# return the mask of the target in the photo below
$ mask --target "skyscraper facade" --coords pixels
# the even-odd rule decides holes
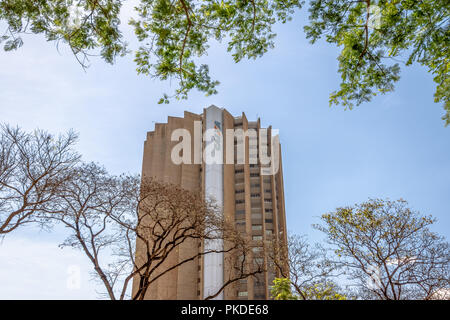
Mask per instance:
[[[244,113],[236,117],[231,115],[226,109],[210,106],[200,114],[185,112],[183,117],[168,117],[167,123],[156,123],[154,131],[148,132],[144,147],[142,173],[143,177],[152,177],[161,181],[176,184],[188,190],[201,192],[214,199],[226,221],[233,222],[238,230],[252,241],[260,243],[267,240],[273,243],[286,243],[287,237],[281,154],[281,147],[272,128],[260,128],[260,120],[248,121]],[[227,271],[223,253],[215,253],[202,256],[169,272],[155,281],[146,295],[146,299],[203,299],[217,291],[227,279]],[[268,268],[266,272],[234,282],[223,290],[215,299],[238,299],[249,300],[270,298],[270,286],[277,275],[275,270]],[[201,250],[219,248],[224,245],[218,241],[206,243],[196,240],[189,240],[180,246],[161,267],[172,265],[197,253]],[[267,256],[263,257],[261,262],[267,265]],[[180,153],[180,145],[185,146]],[[135,282],[132,290],[137,290]]]

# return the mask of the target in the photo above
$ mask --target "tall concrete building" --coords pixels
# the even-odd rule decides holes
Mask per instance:
[[[273,135],[271,127],[265,129],[260,127],[260,120],[248,121],[244,113],[239,116],[234,116],[224,109],[211,105],[200,114],[185,112],[183,117],[168,117],[167,123],[156,123],[153,131],[147,133],[147,138],[144,144],[142,175],[178,185],[188,190],[201,191],[207,197],[213,197],[221,209],[224,219],[235,223],[237,229],[252,241],[259,242],[265,240],[287,242],[281,151],[277,136]],[[218,253],[206,255],[169,272],[155,281],[147,293],[146,299],[204,299],[221,287],[227,276],[224,255]],[[235,282],[224,290],[216,299],[269,299],[271,282],[277,276],[275,271],[270,270],[262,274]],[[224,246],[219,242],[205,244],[195,239],[182,244],[169,258],[165,265],[172,265],[203,250]],[[187,142],[193,151],[189,154],[182,154],[184,161],[174,161],[173,153],[180,141],[177,133],[180,128],[189,133],[191,138]],[[270,163],[261,155],[270,154]],[[263,259],[267,264],[267,255]],[[138,284],[134,283],[134,292]]]

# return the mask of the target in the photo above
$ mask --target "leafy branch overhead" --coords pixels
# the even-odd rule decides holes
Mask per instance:
[[[4,20],[7,24],[6,30],[0,38],[4,43],[4,50],[9,51],[19,48],[23,45],[22,34],[43,34],[47,41],[56,41],[59,45],[61,41],[68,44],[78,61],[84,68],[88,66],[89,57],[91,49],[99,49],[103,60],[113,64],[115,57],[126,54],[126,45],[119,30],[120,21],[119,16],[122,1],[112,0],[88,0],[84,1],[66,0],[37,0],[33,1],[17,0],[1,0],[0,5],[0,21]]]
[[[301,4],[301,0],[247,0],[231,1],[149,0],[141,0],[135,9],[139,17],[130,21],[141,44],[135,55],[138,72],[161,80],[174,79],[178,81],[178,88],[174,94],[175,98],[186,98],[189,91],[194,88],[207,94],[215,94],[219,82],[211,79],[207,65],[197,63],[196,58],[206,54],[209,40],[214,39],[221,40],[226,38],[228,42],[228,51],[232,52],[235,62],[239,61],[243,58],[258,58],[273,46],[274,34],[271,27],[278,21],[286,22]],[[7,22],[7,29],[1,40],[5,42],[4,49],[8,51],[19,48],[23,43],[21,35],[28,32],[45,34],[47,40],[67,43],[82,66],[88,67],[89,57],[96,50],[100,50],[100,54],[108,63],[113,63],[116,57],[126,54],[127,47],[119,28],[119,14],[123,0],[62,0],[48,1],[0,0],[0,19]],[[170,97],[166,95],[159,101],[168,103]]]
[[[136,9],[139,14],[139,20],[131,20],[138,38],[144,44],[137,50],[135,60],[138,66],[137,71],[144,74],[163,80],[174,78],[178,79],[179,87],[174,95],[178,98],[186,98],[189,91],[195,88],[209,95],[217,93],[216,88],[219,82],[211,79],[208,66],[203,64],[198,65],[195,59],[206,54],[208,49],[208,42],[212,39],[220,41],[224,39],[228,41],[228,51],[232,53],[235,63],[244,58],[256,58],[261,56],[270,48],[274,47],[272,26],[278,21],[285,22],[290,19],[296,7],[301,8],[301,1],[295,0],[277,0],[273,1],[257,0],[219,1],[157,0],[155,1],[142,1]],[[169,97],[165,96],[160,102],[168,102]]]
[[[395,83],[400,79],[400,66],[416,63],[425,67],[433,75],[436,85],[435,102],[443,104],[446,111],[443,119],[450,124],[450,97],[449,63],[450,33],[449,28],[450,2],[443,0],[309,0],[309,22],[305,29],[306,36],[314,43],[321,38],[341,48],[338,58],[341,87],[330,95],[330,104],[342,105],[349,109],[371,100],[373,96],[393,91]],[[171,98],[184,99],[193,88],[210,95],[216,93],[219,82],[211,78],[208,65],[199,63],[199,58],[206,55],[211,40],[226,41],[228,50],[236,62],[246,58],[258,58],[274,46],[275,34],[272,29],[274,23],[290,21],[295,11],[303,6],[303,0],[205,0],[201,1],[183,0],[140,0],[135,8],[137,16],[129,20],[141,45],[134,54],[138,72],[161,80],[175,80],[178,85],[173,95],[166,95],[158,102],[167,104]],[[47,40],[67,43],[83,67],[88,66],[90,55],[97,51],[108,63],[113,63],[116,57],[127,54],[127,46],[119,29],[122,0],[40,0],[36,1],[14,0],[0,0],[0,21],[6,21],[7,30],[0,38],[4,43],[4,49],[8,51],[16,49],[24,44],[20,34],[29,32],[45,34]]]
[[[330,94],[330,104],[341,104],[349,108],[371,100],[371,98],[379,93],[394,91],[394,83],[399,80],[400,65],[410,65],[416,62],[425,67],[433,74],[436,83],[435,102],[442,102],[447,113],[443,118],[448,126],[450,122],[450,94],[449,61],[450,35],[449,28],[450,2],[443,0],[360,0],[356,1],[342,0],[313,0],[310,4],[310,25],[305,27],[306,36],[314,43],[323,36],[328,42],[336,45],[342,49],[338,58],[341,80],[340,89]]]

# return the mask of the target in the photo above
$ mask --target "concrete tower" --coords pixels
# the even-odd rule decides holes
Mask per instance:
[[[272,136],[272,128],[264,129],[260,127],[260,120],[249,122],[243,112],[241,116],[233,117],[227,110],[213,106],[204,109],[203,114],[196,114],[185,111],[183,118],[169,116],[166,124],[156,123],[154,131],[148,132],[144,147],[142,175],[178,185],[188,190],[204,192],[205,196],[213,198],[227,221],[234,221],[236,228],[251,240],[259,241],[268,239],[287,242],[282,166],[281,161],[281,146],[272,142],[278,141],[278,136]],[[155,281],[147,294],[146,299],[202,299],[217,291],[226,280],[226,266],[224,262],[224,254],[218,253],[206,255],[169,272]],[[269,288],[276,274],[269,271],[252,278],[238,281],[226,288],[216,299],[270,299]],[[194,255],[200,250],[223,248],[223,241],[211,241],[207,243],[191,240],[184,243],[171,255],[162,268]],[[172,141],[172,133],[181,128],[187,130],[191,136],[191,158],[189,163],[174,164],[171,157],[172,150],[180,141]],[[263,158],[264,153],[272,155],[270,164]],[[138,284],[133,283],[133,292]],[[278,155],[276,162],[273,155]],[[278,149],[273,151],[273,145]]]

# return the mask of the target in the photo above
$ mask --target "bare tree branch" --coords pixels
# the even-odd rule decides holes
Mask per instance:
[[[77,135],[71,131],[64,135],[56,137],[44,131],[38,130],[32,133],[27,133],[18,128],[14,128],[7,125],[0,125],[0,235],[8,233],[22,225],[34,222],[45,224],[46,219],[41,219],[43,215],[50,213],[49,204],[58,196],[60,187],[64,182],[66,178],[65,172],[78,163],[80,156],[73,150],[73,146],[77,140]]]

